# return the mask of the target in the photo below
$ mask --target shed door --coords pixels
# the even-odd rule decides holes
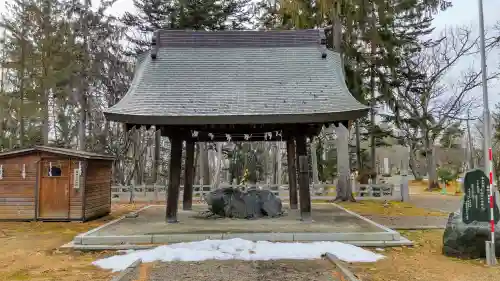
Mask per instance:
[[[44,219],[65,219],[69,218],[70,204],[69,192],[70,190],[69,179],[70,181],[69,172],[69,160],[42,160],[40,167],[39,212],[39,218]]]

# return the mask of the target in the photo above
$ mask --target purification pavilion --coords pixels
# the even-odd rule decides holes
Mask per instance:
[[[159,30],[154,33],[150,50],[138,58],[133,81],[126,95],[116,104],[103,112],[108,120],[127,124],[129,129],[135,126],[154,126],[160,129],[162,135],[170,138],[171,148],[166,213],[167,222],[177,222],[177,213],[180,190],[181,164],[183,142],[186,142],[186,162],[183,207],[190,210],[192,201],[194,142],[240,141],[273,141],[282,140],[287,142],[290,207],[297,208],[298,202],[303,220],[309,219],[311,214],[307,152],[307,140],[319,134],[323,126],[344,124],[366,115],[368,108],[356,100],[347,89],[344,76],[341,55],[326,48],[325,30],[319,29],[304,30],[244,31],[213,31]],[[297,181],[300,201],[297,195]]]

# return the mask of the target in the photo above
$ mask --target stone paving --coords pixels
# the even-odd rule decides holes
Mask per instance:
[[[111,249],[130,247],[140,247],[168,243],[195,241],[207,239],[224,239],[239,238],[251,240],[286,241],[341,241],[362,246],[408,245],[412,243],[397,232],[344,209],[336,204],[318,204],[313,207],[312,214],[313,222],[305,222],[300,220],[300,213],[296,210],[288,210],[285,216],[277,218],[265,218],[256,220],[220,219],[207,218],[200,215],[200,211],[206,210],[206,206],[194,205],[192,211],[179,211],[178,215],[179,223],[169,225],[165,221],[165,206],[150,206],[138,212],[138,216],[125,217],[85,233],[77,235],[69,247],[87,249],[94,247],[99,250],[108,245]]]
[[[313,222],[307,223],[300,221],[300,213],[296,210],[286,210],[287,214],[285,216],[276,218],[265,218],[254,220],[245,220],[225,218],[216,219],[203,217],[200,212],[206,210],[206,206],[193,206],[193,211],[187,211],[179,210],[178,217],[180,223],[172,224],[165,223],[165,206],[153,206],[140,212],[136,218],[126,218],[116,223],[101,229],[93,234],[94,236],[123,235],[151,235],[196,233],[200,234],[215,233],[245,233],[276,232],[320,232],[324,233],[335,232],[377,232],[384,231],[372,224],[364,220],[358,218],[338,208],[326,204],[315,206],[312,212]]]

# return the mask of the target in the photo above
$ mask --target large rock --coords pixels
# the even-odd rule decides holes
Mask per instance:
[[[475,221],[468,224],[465,224],[462,219],[462,215],[460,211],[458,211],[450,214],[447,223],[443,238],[443,254],[447,256],[469,259],[473,259],[485,257],[485,241],[490,241],[490,227],[488,222],[479,222]],[[500,226],[496,225],[495,237],[496,254],[500,253]]]
[[[206,199],[210,209],[215,214],[225,217],[245,219],[253,219],[260,218],[265,216],[270,217],[275,217],[283,214],[281,200],[271,192],[267,190],[250,190],[247,192],[243,192],[239,190],[230,188],[223,188],[210,192]]]

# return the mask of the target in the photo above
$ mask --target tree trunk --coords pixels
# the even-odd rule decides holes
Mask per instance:
[[[360,128],[360,124],[359,120],[357,121],[356,122],[355,128],[356,146],[356,152],[357,164],[357,168],[358,172],[361,172],[363,168],[363,162],[361,152],[361,141]]]
[[[133,177],[134,183],[135,185],[139,185],[141,184],[139,174],[140,173],[139,166],[139,162],[140,152],[139,154],[140,146],[140,130],[141,129],[137,128],[134,130],[133,137]]]
[[[159,183],[158,182],[158,174],[160,159],[161,138],[161,132],[157,127],[155,132],[154,139],[154,158],[152,174],[152,178],[153,184]]]
[[[271,154],[269,158],[270,161],[266,161],[266,163],[271,163],[272,171],[271,179],[272,184],[277,184],[277,157],[278,151],[277,153],[278,147],[277,149],[277,144],[271,144]],[[270,150],[268,149],[264,150],[266,151]]]
[[[376,183],[377,179],[376,158],[376,151],[374,131],[375,131],[375,107],[376,103],[375,98],[375,74],[374,70],[375,66],[374,61],[376,52],[376,48],[373,37],[371,43],[370,74],[370,91],[371,95],[370,106],[370,125],[371,129],[370,138],[370,149],[372,177],[372,183]],[[372,25],[372,32],[375,32],[376,25],[375,16],[375,7],[372,7],[371,23]]]
[[[277,169],[277,181],[276,183],[278,186],[282,184],[282,146],[282,142],[280,141],[281,142],[277,142],[277,151],[276,155]]]
[[[336,196],[335,201],[339,200],[344,201],[355,201],[354,197],[352,193],[352,186],[350,180],[350,164],[348,150],[348,143],[349,133],[347,129],[343,124],[338,124],[340,125],[336,128],[337,142],[337,160],[338,178],[336,188]]]
[[[355,201],[352,192],[352,187],[350,183],[350,177],[349,144],[349,134],[347,128],[340,123],[337,129],[336,127],[337,139],[337,159],[338,179],[336,200],[348,201],[347,200]],[[337,1],[337,6],[333,14],[334,18],[333,23],[333,33],[332,31],[334,49],[336,52],[341,53],[342,39],[342,28],[340,16],[340,3]],[[340,66],[343,67],[343,60]]]
[[[468,169],[474,169],[474,164],[473,153],[474,155],[473,141],[471,135],[470,127],[469,122],[469,114],[468,117],[466,124],[467,126],[467,138],[468,142],[467,143],[468,151],[468,155],[467,159],[468,163]]]
[[[135,146],[136,144],[135,155],[136,175],[135,181],[138,186],[142,185],[143,183],[144,167],[143,157],[144,155],[142,147],[142,143],[143,137],[142,131],[140,128],[136,131],[135,140]]]
[[[26,19],[24,19],[25,22],[23,23],[21,39],[21,48],[20,69],[19,73],[20,81],[19,89],[20,101],[18,114],[19,130],[19,144],[20,148],[24,148],[25,131],[24,114],[24,83],[25,77],[26,49],[25,51],[26,45],[25,35],[26,31]],[[5,30],[4,32],[4,39],[5,37]],[[3,68],[2,71],[3,74]]]
[[[99,144],[100,142],[99,148],[99,152],[104,153],[106,152],[106,144],[110,138],[110,123],[109,121],[105,121],[104,127],[104,131],[102,133],[101,131],[100,137]]]
[[[219,187],[221,180],[222,165],[223,157],[222,150],[223,144],[222,142],[218,142],[217,145],[217,155],[216,170],[213,185],[216,190]]]
[[[315,139],[311,139],[311,155],[312,169],[312,173],[313,189],[314,191],[315,185],[319,184],[318,166],[317,151],[317,143]]]
[[[193,182],[196,184],[201,184],[201,173],[199,172],[201,167],[200,152],[200,143],[196,143],[195,141],[195,149],[194,162],[194,166],[193,170],[194,180]]]
[[[200,184],[203,185],[210,185],[210,170],[208,152],[208,147],[206,143],[200,142],[199,145],[199,153],[200,165]]]
[[[415,158],[416,154],[416,151],[413,149],[412,148],[409,154],[409,166],[412,173],[416,181],[417,180],[421,180],[422,178],[422,174],[421,176],[420,172],[417,167],[417,163]]]
[[[80,150],[86,150],[87,143],[86,141],[86,137],[87,109],[88,111],[87,97],[89,73],[88,71],[90,59],[88,54],[89,46],[88,41],[89,39],[88,12],[90,4],[90,0],[85,0],[85,8],[83,16],[82,24],[83,36],[83,48],[84,50],[83,54],[82,77],[80,77],[80,88],[79,97],[80,111],[79,115],[78,138],[79,143],[78,148]]]
[[[428,176],[428,190],[432,190],[439,189],[439,184],[438,180],[436,163],[435,156],[435,147],[432,141],[428,139],[426,141],[425,139],[426,148],[426,152]]]

